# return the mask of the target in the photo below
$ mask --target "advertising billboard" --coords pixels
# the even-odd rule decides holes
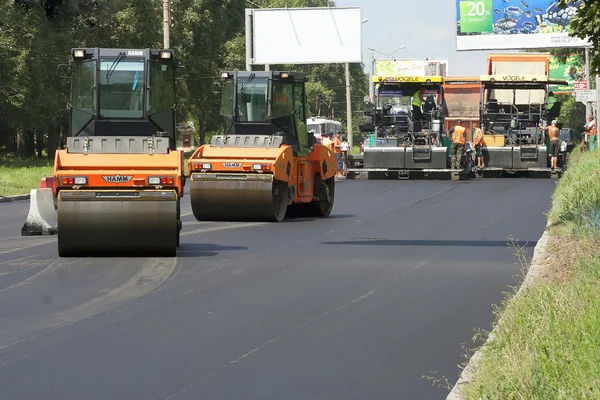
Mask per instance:
[[[589,41],[570,36],[568,32],[571,20],[576,15],[578,7],[582,4],[583,0],[572,1],[565,9],[559,8],[557,0],[456,0],[456,14],[457,34],[456,38],[457,50],[501,50],[537,48],[581,47],[590,45]]]
[[[448,60],[428,59],[430,60],[405,59],[407,60],[379,60],[375,61],[375,77],[412,76],[448,76]]]
[[[248,63],[252,65],[275,64],[311,64],[334,63],[362,63],[362,12],[360,7],[335,7],[327,8],[309,7],[307,8],[279,8],[245,9],[251,18],[251,23],[247,26],[246,34],[251,39],[249,48],[246,55]]]
[[[554,85],[550,85],[550,90],[556,94],[570,94],[574,92],[576,83],[584,79],[583,57],[577,55],[572,55],[567,58],[566,63],[560,63],[555,56],[550,57],[549,75],[551,79],[563,79],[568,81],[568,85],[564,86]]]

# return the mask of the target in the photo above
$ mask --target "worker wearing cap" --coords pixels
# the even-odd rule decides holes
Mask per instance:
[[[485,168],[485,167],[482,150],[483,144],[483,133],[479,126],[475,123],[473,126],[475,133],[473,143],[476,151],[478,164],[477,165],[478,168]]]
[[[557,121],[553,120],[550,127],[544,127],[541,123],[539,126],[541,130],[548,131],[551,147],[551,169],[557,169],[557,161],[560,150],[560,142],[559,129],[557,126]]]
[[[452,169],[460,169],[461,165],[462,155],[464,154],[466,141],[466,129],[462,125],[462,121],[457,119],[456,125],[448,131],[447,135],[451,138],[452,144],[452,157],[451,159]]]

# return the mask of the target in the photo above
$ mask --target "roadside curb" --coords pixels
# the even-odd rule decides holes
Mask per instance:
[[[0,196],[0,203],[7,202],[11,202],[25,200],[29,200],[30,198],[30,194],[22,194],[24,195],[4,196]]]
[[[511,302],[526,289],[531,286],[542,273],[543,266],[542,261],[546,258],[549,236],[548,229],[550,226],[550,222],[548,219],[545,230],[535,246],[533,256],[525,278],[517,292],[510,300]],[[465,400],[461,393],[461,389],[471,383],[479,361],[482,356],[482,350],[486,348],[489,343],[494,340],[498,325],[502,324],[502,319],[501,317],[488,337],[486,341],[472,356],[463,370],[458,380],[445,400]]]

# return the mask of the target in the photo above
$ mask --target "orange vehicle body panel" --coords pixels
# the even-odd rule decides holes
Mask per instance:
[[[472,142],[472,132],[473,124],[480,124],[480,116],[479,112],[480,106],[480,94],[481,86],[479,77],[471,76],[462,77],[458,76],[456,77],[448,77],[444,79],[444,95],[448,112],[445,121],[445,128],[446,132],[452,128],[460,118],[462,124],[467,130],[467,140]]]
[[[53,191],[55,197],[61,189],[73,189],[73,185],[66,185],[62,183],[62,177],[71,177],[86,176],[89,184],[79,187],[80,189],[115,190],[153,189],[157,186],[148,185],[147,178],[153,176],[174,178],[172,184],[164,185],[160,189],[175,189],[181,198],[184,192],[184,160],[183,151],[172,151],[166,154],[93,154],[69,153],[65,150],[58,150],[55,155],[54,170],[54,182]],[[127,182],[111,183],[104,180],[103,176],[115,176],[113,175],[132,176],[132,179]]]
[[[542,64],[543,71],[536,73],[531,72],[521,73],[525,75],[544,75],[549,76],[550,62],[550,53],[522,53],[517,54],[488,54],[487,73],[489,75],[497,74],[494,68],[496,64],[509,63],[513,64],[518,63]],[[511,74],[518,74],[515,72]]]
[[[189,173],[197,172],[226,173],[230,174],[235,173],[246,174],[250,173],[263,174],[272,174],[275,179],[285,182],[296,188],[294,199],[294,203],[303,203],[312,201],[314,192],[313,187],[313,176],[318,174],[322,180],[336,176],[337,162],[332,151],[319,144],[314,144],[314,150],[308,156],[298,157],[294,156],[290,145],[271,148],[252,148],[220,147],[204,145],[197,149],[188,161],[188,167]],[[252,170],[255,164],[267,165],[268,169],[258,171]],[[202,164],[211,163],[211,170],[202,170]],[[326,163],[326,171],[323,170],[323,163]]]

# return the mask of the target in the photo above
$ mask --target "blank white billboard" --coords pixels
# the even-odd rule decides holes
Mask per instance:
[[[362,13],[360,7],[338,7],[334,8],[297,8],[275,9],[254,9],[250,10],[252,17],[252,60],[247,60],[252,65],[275,64],[309,64],[362,62]]]

